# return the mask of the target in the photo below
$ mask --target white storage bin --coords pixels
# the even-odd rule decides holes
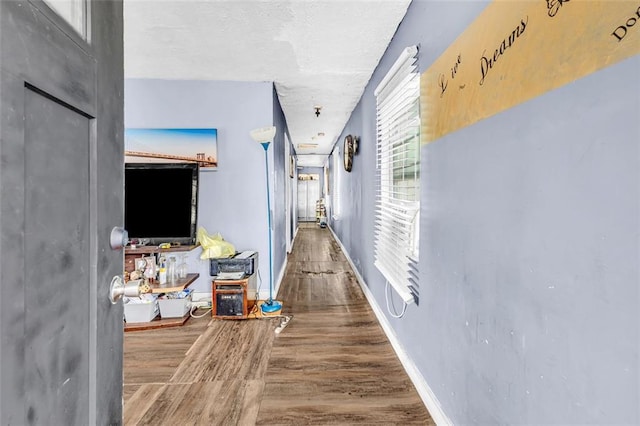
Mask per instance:
[[[161,318],[181,318],[185,316],[189,311],[191,307],[191,302],[192,298],[190,293],[188,297],[182,298],[164,298],[158,299],[160,311]]]
[[[149,322],[153,320],[159,313],[159,309],[157,301],[146,303],[135,303],[129,302],[124,304],[124,308],[125,320],[128,323],[134,323]]]

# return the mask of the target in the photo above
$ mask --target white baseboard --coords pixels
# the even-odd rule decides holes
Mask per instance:
[[[294,235],[292,239],[292,243],[291,245],[293,250],[293,246],[295,242],[295,239],[298,233],[299,227],[299,223],[297,223],[298,227],[297,225],[296,228],[294,232]]]
[[[277,295],[283,280],[287,265],[288,261],[288,257],[286,255],[281,269],[279,273],[278,278],[276,282],[277,283],[274,288],[274,298],[278,299],[277,298]]]
[[[339,245],[354,273],[362,290],[377,318],[405,370],[434,421],[438,425],[452,425],[453,423],[446,415],[442,409],[441,405],[425,379],[419,371],[415,364],[405,351],[387,319],[352,260],[349,254],[338,237],[330,226],[328,227],[336,241]]]

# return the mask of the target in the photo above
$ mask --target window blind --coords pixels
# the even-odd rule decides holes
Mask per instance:
[[[417,46],[412,46],[405,49],[375,91],[377,110],[377,148],[376,165],[377,179],[375,231],[375,265],[406,303],[415,302],[414,295],[418,291],[417,268],[419,240],[420,182],[420,154],[419,75],[417,71]]]

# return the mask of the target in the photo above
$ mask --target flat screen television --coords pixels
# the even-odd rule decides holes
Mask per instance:
[[[125,228],[128,232],[130,241],[138,240],[138,244],[147,243],[153,245],[164,243],[192,245],[196,243],[196,234],[198,199],[199,168],[197,163],[125,163]]]

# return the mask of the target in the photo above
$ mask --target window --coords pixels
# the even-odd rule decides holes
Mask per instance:
[[[376,160],[377,182],[375,229],[375,265],[407,304],[413,302],[418,283],[416,272],[419,252],[420,192],[420,153],[419,76],[416,63],[418,50],[416,45],[405,49],[386,76],[375,91],[377,106],[377,155]]]
[[[342,158],[340,155],[338,145],[335,146],[333,153],[333,180],[332,201],[333,199],[332,208],[332,214],[334,220],[339,220],[341,212],[341,207],[339,195],[340,179],[340,169],[342,166]]]

